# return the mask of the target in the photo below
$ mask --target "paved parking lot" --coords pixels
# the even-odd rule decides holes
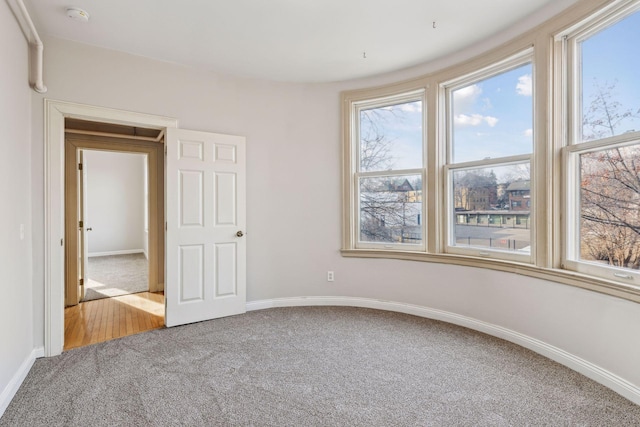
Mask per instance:
[[[531,230],[523,228],[504,228],[493,226],[477,225],[455,224],[455,232],[457,245],[463,246],[494,247],[504,249],[514,249],[521,250],[530,246],[530,236]]]

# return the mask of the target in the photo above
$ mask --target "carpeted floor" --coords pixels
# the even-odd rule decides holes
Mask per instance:
[[[59,356],[37,361],[0,422],[0,426],[181,426],[500,426],[640,426],[640,407],[576,372],[511,343],[450,324],[392,312],[342,307],[308,307],[272,309],[169,329],[158,330],[73,350]]]
[[[96,257],[92,257],[88,258],[87,274],[88,278],[85,288],[85,297],[82,301],[86,301],[148,291],[148,262],[143,253],[135,253],[137,254],[116,255]]]

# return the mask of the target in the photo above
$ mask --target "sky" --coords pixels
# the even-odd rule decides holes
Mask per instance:
[[[516,68],[466,86],[453,91],[453,138],[451,162],[456,163],[532,153],[533,144],[533,65],[528,63]],[[621,111],[631,110],[640,113],[640,11],[591,36],[580,44],[582,56],[583,106],[588,109],[593,98],[595,80],[604,85],[617,83],[612,95],[621,105]],[[422,105],[419,101],[375,109],[386,119],[380,121],[379,130],[391,141],[394,157],[393,169],[422,168]],[[631,129],[640,130],[640,118],[624,120],[620,125],[618,134]]]
[[[391,145],[391,151],[394,157],[392,169],[418,169],[422,168],[422,141],[423,137],[422,128],[422,101],[415,101],[369,110],[374,112],[376,118],[380,118],[377,122],[379,135],[384,135]],[[361,135],[367,134],[369,129],[367,125],[366,121],[361,121]]]
[[[619,22],[593,35],[581,43],[583,100],[582,98],[583,111],[589,108],[594,95],[596,83],[603,88],[615,83],[615,89],[611,92],[612,100],[618,101],[621,105],[619,112],[630,110],[640,117],[640,12],[636,12]],[[631,130],[640,131],[640,118],[627,118],[617,128],[616,135]],[[584,134],[589,133],[586,128]]]
[[[457,163],[531,153],[533,136],[532,67],[530,63],[453,91],[453,129],[452,162]]]

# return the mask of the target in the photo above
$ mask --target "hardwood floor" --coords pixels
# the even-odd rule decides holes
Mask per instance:
[[[75,306],[65,308],[65,321],[64,350],[75,348],[164,327],[164,292],[155,293],[143,292],[134,294],[83,302]]]

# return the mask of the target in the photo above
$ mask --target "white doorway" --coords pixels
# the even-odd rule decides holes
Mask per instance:
[[[65,306],[75,306],[84,299],[87,266],[89,262],[90,243],[96,239],[89,237],[94,234],[96,216],[104,219],[97,224],[102,236],[100,247],[93,251],[95,255],[121,255],[130,251],[141,252],[145,250],[145,243],[138,240],[143,229],[144,199],[148,207],[148,230],[146,249],[148,264],[148,291],[159,292],[164,289],[164,239],[165,235],[164,218],[164,157],[163,131],[71,119],[65,121],[65,254]],[[133,159],[133,168],[124,167],[126,153],[141,155],[147,159],[147,196],[144,195],[144,166]],[[92,181],[99,198],[94,203],[90,201],[89,181]],[[90,180],[92,165],[96,167],[97,176]],[[152,132],[152,136],[131,136],[131,134]],[[89,204],[94,204],[95,215],[88,211]],[[84,162],[85,152],[88,156],[89,163],[85,166]],[[129,192],[130,187],[136,187],[137,191]],[[128,218],[131,214],[137,218]]]
[[[64,341],[65,273],[65,245],[77,245],[77,238],[65,239],[65,159],[65,119],[70,118],[112,124],[157,129],[166,134],[173,134],[173,140],[169,137],[168,146],[176,148],[168,156],[176,161],[183,158],[200,156],[207,165],[201,172],[178,166],[167,171],[165,188],[183,189],[178,193],[174,189],[162,197],[162,203],[154,207],[150,205],[150,214],[158,209],[167,210],[166,218],[175,218],[175,223],[167,224],[165,278],[171,276],[164,285],[167,303],[174,301],[173,307],[166,308],[165,315],[176,320],[174,325],[242,313],[246,310],[246,219],[245,138],[218,134],[199,133],[185,134],[177,128],[177,119],[58,101],[45,100],[45,347],[45,356],[54,356],[62,352]],[[188,313],[193,306],[198,313],[197,319],[177,313]],[[197,211],[203,215],[201,225],[190,220],[196,217]],[[192,267],[206,267],[199,276]],[[220,185],[226,188],[221,192],[216,191]],[[74,223],[70,225],[74,231],[79,224]],[[213,233],[206,227],[214,224]],[[170,199],[176,203],[164,203]],[[72,204],[74,212],[78,204]],[[199,173],[203,180],[196,178]]]

